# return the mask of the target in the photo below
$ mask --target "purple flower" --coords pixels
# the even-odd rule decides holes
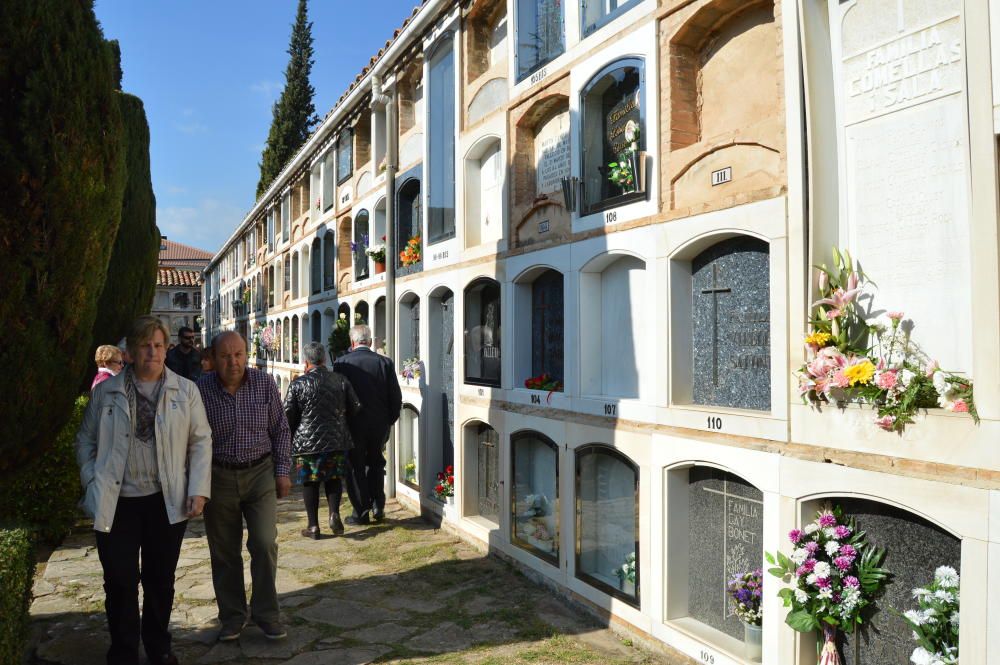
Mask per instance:
[[[859,580],[854,576],[845,576],[842,581],[845,586],[850,587],[854,587],[856,588],[860,586]]]
[[[800,577],[804,576],[810,572],[809,568],[808,570],[803,564],[796,569],[796,575]]]
[[[854,557],[850,556],[838,556],[833,561],[834,564],[840,571],[845,572],[850,569],[854,559]]]
[[[819,516],[818,522],[820,526],[825,528],[830,527],[835,527],[837,523],[836,517],[831,513],[824,513]]]
[[[830,586],[830,579],[826,577],[820,577],[822,578],[817,578],[816,582],[816,586],[820,588],[825,588]]]
[[[814,570],[816,563],[816,559],[807,559],[803,562],[802,566],[806,571],[811,572]]]
[[[819,549],[819,545],[816,541],[811,541],[806,543],[804,547],[810,555],[815,555]]]
[[[843,539],[847,537],[852,533],[850,527],[843,525],[839,525],[835,527],[834,532],[837,539]]]
[[[840,594],[836,592],[832,594],[832,601],[834,604],[838,604],[841,602],[842,598]]]
[[[798,544],[802,537],[803,533],[800,529],[794,529],[789,532],[788,536],[792,544]]]
[[[857,551],[852,545],[848,544],[843,544],[840,549],[840,554],[845,556],[854,557],[857,555]]]

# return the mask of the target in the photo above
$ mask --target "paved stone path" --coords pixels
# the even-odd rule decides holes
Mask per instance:
[[[585,663],[616,664],[681,662],[640,651],[501,562],[485,556],[450,533],[435,528],[392,502],[385,523],[365,529],[348,528],[346,536],[312,541],[299,536],[305,522],[299,494],[279,502],[279,552],[278,591],[289,636],[283,641],[269,642],[257,628],[249,625],[238,642],[216,644],[217,620],[206,541],[201,519],[190,522],[177,569],[176,598],[172,619],[175,650],[184,665],[223,663],[286,665],[389,663]],[[32,609],[36,665],[103,665],[107,641],[100,567],[91,531],[72,535],[52,555],[36,579]]]

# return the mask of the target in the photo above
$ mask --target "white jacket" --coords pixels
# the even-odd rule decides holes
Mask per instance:
[[[186,501],[189,496],[210,497],[212,448],[212,433],[198,388],[195,383],[179,376],[165,366],[166,374],[157,406],[155,426],[158,470],[168,518],[171,524],[186,520]],[[123,372],[97,385],[93,391],[76,438],[76,451],[84,493],[81,506],[94,521],[94,530],[108,532],[113,524],[129,449],[129,439],[133,431]]]

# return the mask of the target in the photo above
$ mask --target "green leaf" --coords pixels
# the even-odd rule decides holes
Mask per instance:
[[[776,563],[774,556],[770,553],[769,552],[765,552],[765,560],[769,563],[773,565],[777,564]]]
[[[780,579],[785,576],[786,572],[783,568],[777,567],[768,568],[768,572],[772,575]]]
[[[805,610],[798,610],[788,614],[786,618],[786,624],[798,632],[811,632],[819,628],[820,624],[815,617]]]
[[[835,627],[839,627],[840,622],[835,618],[828,615],[823,617],[823,621]]]
[[[842,256],[835,245],[832,249],[832,254],[835,266],[839,268],[843,262]]]

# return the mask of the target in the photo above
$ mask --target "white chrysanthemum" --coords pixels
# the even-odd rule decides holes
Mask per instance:
[[[935,598],[943,601],[949,603],[954,600],[954,596],[951,592],[944,589],[939,589],[933,593]]]
[[[931,593],[928,589],[922,588],[916,588],[912,590],[912,594],[913,598],[918,600],[931,595]]]
[[[943,588],[957,588],[959,585],[959,576],[956,570],[949,566],[939,566],[935,572],[935,580],[938,585]]]
[[[810,585],[814,585],[816,583],[817,579],[817,578],[816,574],[815,574],[810,573],[806,578],[806,583]]]
[[[803,530],[806,535],[811,535],[820,529],[819,525],[814,522],[805,526]]]
[[[932,655],[922,647],[917,647],[911,654],[910,660],[913,665],[931,665],[932,661]]]
[[[839,551],[840,547],[839,543],[833,540],[826,542],[825,549],[828,556],[832,557],[836,556]]]
[[[922,625],[927,622],[925,616],[921,611],[911,609],[904,612],[904,617],[908,620],[913,624],[918,626]]]
[[[821,561],[816,563],[813,571],[817,577],[824,578],[828,578],[830,575],[831,569],[829,564]]]
[[[957,627],[960,625],[960,615],[957,610],[950,615],[949,619],[950,623]]]
[[[808,551],[804,548],[796,548],[792,553],[789,558],[797,565],[801,565],[808,557]]]
[[[903,369],[898,376],[900,383],[905,389],[915,377],[915,373],[907,369]]]
[[[820,589],[817,595],[820,599],[827,599],[832,598],[833,592],[831,587],[825,587]]]
[[[795,589],[795,597],[798,602],[803,603],[807,602],[809,598],[808,594],[804,590],[800,589]]]
[[[948,391],[948,382],[947,384],[945,373],[941,370],[934,372],[932,379],[933,384],[938,394],[943,396]]]
[[[836,535],[834,527],[827,527],[823,529],[823,533],[827,539],[836,539]]]

